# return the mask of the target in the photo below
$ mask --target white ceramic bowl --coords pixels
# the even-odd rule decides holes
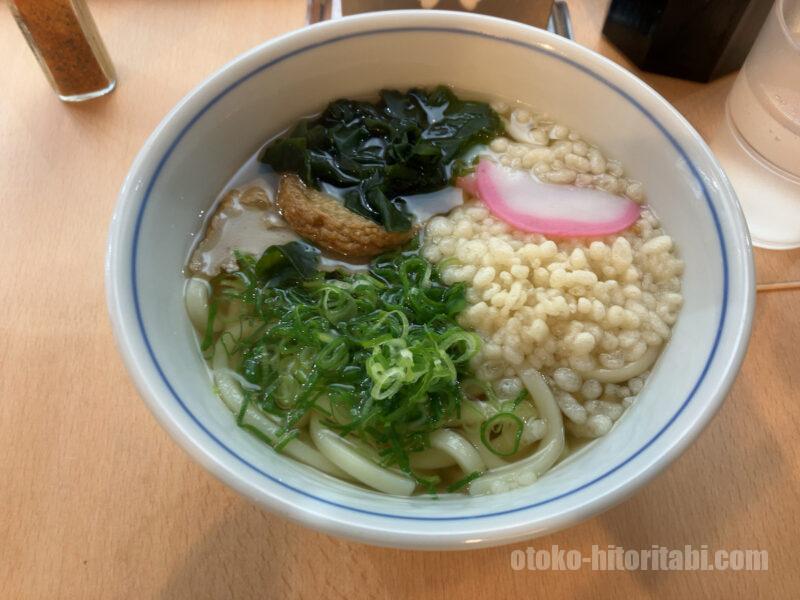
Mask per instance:
[[[181,446],[217,477],[267,509],[322,531],[379,545],[416,548],[456,548],[495,545],[540,535],[578,522],[622,500],[668,465],[692,442],[720,406],[745,354],[754,303],[754,278],[748,233],[733,190],[715,159],[695,130],[661,97],[630,73],[583,47],[543,31],[507,21],[460,13],[406,11],[360,16],[300,30],[267,43],[239,57],[201,84],[173,109],[143,146],[124,184],[111,226],[106,271],[109,307],[119,347],[133,379],[155,416]],[[182,303],[183,266],[202,217],[222,186],[266,139],[335,98],[366,95],[386,87],[430,86],[446,82],[462,92],[523,101],[571,126],[623,163],[631,176],[644,182],[650,203],[675,241],[686,264],[684,283],[685,304],[671,339],[639,399],[608,434],[548,473],[532,487],[488,497],[401,498],[384,496],[337,481],[277,454],[236,426],[229,412],[214,395]]]

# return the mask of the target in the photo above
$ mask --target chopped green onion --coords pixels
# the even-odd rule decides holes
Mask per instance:
[[[317,254],[303,245],[267,249],[261,259],[237,252],[238,272],[221,274],[213,280],[204,347],[228,353],[228,365],[254,386],[246,394],[247,402],[275,418],[279,437],[269,444],[279,449],[294,439],[312,411],[318,410],[332,429],[376,450],[385,466],[399,469],[414,477],[422,489],[432,492],[441,481],[436,477],[411,472],[409,454],[428,447],[428,433],[460,418],[462,398],[469,397],[468,388],[478,388],[494,401],[492,386],[474,379],[469,364],[480,348],[480,337],[459,327],[455,317],[466,304],[464,284],[449,286],[441,282],[440,269],[420,256],[417,243],[407,249],[375,258],[367,273],[323,272],[316,270]],[[222,332],[213,331],[216,315],[236,315],[239,325]],[[236,420],[244,428],[244,408]]]
[[[477,471],[473,471],[464,477],[449,485],[446,489],[447,493],[452,493],[460,490],[465,487],[474,480],[481,476],[483,474]]]
[[[216,301],[212,301],[209,306],[207,321],[203,339],[201,343],[201,350],[204,351],[208,350],[213,344],[214,323],[218,308],[218,304]]]
[[[510,456],[516,453],[519,449],[521,437],[524,429],[524,424],[522,420],[512,413],[508,412],[496,414],[482,423],[480,430],[480,438],[485,447],[497,456],[506,457]],[[507,423],[515,427],[510,446],[507,443],[505,448],[497,448],[490,438],[491,434],[498,425],[503,433]],[[500,439],[499,436],[494,439]]]

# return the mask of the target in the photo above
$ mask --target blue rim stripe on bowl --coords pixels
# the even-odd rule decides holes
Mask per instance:
[[[692,400],[705,378],[716,354],[726,319],[728,299],[729,269],[724,238],[718,216],[702,177],[684,149],[662,124],[635,99],[619,87],[588,68],[551,50],[530,43],[477,31],[448,27],[396,27],[354,32],[298,48],[257,67],[235,81],[214,97],[193,117],[172,142],[160,160],[147,186],[143,201],[136,218],[131,255],[131,274],[136,318],[147,350],[160,377],[182,409],[215,443],[240,462],[272,482],[308,498],[336,507],[363,514],[412,521],[455,521],[494,517],[531,509],[577,493],[604,479],[629,463],[646,450],[671,426]],[[403,32],[442,33],[480,37],[521,47],[556,59],[586,74],[615,91],[634,106],[661,131],[685,162],[701,189],[712,216],[720,245],[723,273],[723,300],[719,323],[712,347],[701,374],[685,400],[673,416],[649,441],[617,465],[597,477],[566,492],[537,502],[506,510],[482,514],[444,517],[399,515],[357,508],[321,497],[290,485],[269,474],[236,453],[210,431],[194,414],[175,390],[159,364],[147,335],[142,318],[136,276],[136,263],[140,230],[145,210],[156,182],[165,164],[178,144],[197,121],[215,104],[232,90],[257,74],[292,57],[320,47],[353,38]]]

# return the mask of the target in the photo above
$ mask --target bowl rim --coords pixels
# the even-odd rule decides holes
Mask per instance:
[[[239,56],[211,75],[180,101],[161,122],[139,152],[122,187],[111,224],[105,270],[108,305],[117,344],[129,372],[152,412],[184,449],[220,479],[255,500],[291,518],[335,534],[379,544],[376,534],[392,534],[389,545],[452,547],[462,540],[457,531],[440,544],[419,534],[345,522],[324,512],[293,508],[289,499],[264,493],[214,453],[224,449],[242,463],[279,485],[325,504],[386,519],[402,521],[463,521],[519,513],[579,492],[608,477],[632,461],[653,444],[673,424],[694,397],[715,359],[728,312],[729,258],[720,221],[706,185],[688,154],[665,126],[632,95],[591,68],[599,66],[617,78],[636,85],[638,94],[647,96],[673,117],[715,170],[721,186],[716,196],[731,203],[735,229],[728,234],[746,252],[736,257],[744,289],[732,349],[708,393],[703,412],[677,434],[658,457],[625,480],[549,523],[543,531],[552,531],[592,515],[623,499],[657,474],[682,453],[716,413],[734,379],[746,351],[754,307],[754,274],[748,233],[734,191],[707,145],[692,127],[669,103],[634,75],[592,51],[567,40],[528,26],[486,16],[442,11],[405,11],[366,14],[324,23],[274,38]],[[717,229],[723,265],[724,285],[720,321],[712,349],[697,383],[679,409],[650,441],[612,469],[576,488],[549,499],[502,511],[477,515],[445,516],[395,515],[348,506],[293,487],[248,462],[209,431],[182,401],[162,371],[144,330],[136,289],[136,250],[143,211],[163,165],[193,124],[222,97],[248,79],[275,64],[306,51],[352,38],[378,34],[419,31],[438,31],[477,36],[521,46],[551,56],[578,69],[615,90],[653,122],[684,159],[700,185]],[[140,361],[150,359],[180,408],[212,439],[201,441],[179,424],[156,388],[149,381],[152,375]],[[121,246],[123,228],[130,227],[131,203],[135,203],[155,151],[166,148],[151,176],[138,207],[132,248],[128,251]],[[523,538],[526,534],[503,532],[503,528],[496,527],[476,545],[495,544]],[[237,69],[263,54],[267,61],[230,82]],[[142,335],[150,357],[142,356],[133,349],[132,337]],[[177,135],[172,132],[180,114],[195,113]],[[304,39],[309,43],[274,56],[283,44]],[[130,323],[130,303],[134,304],[137,323]],[[125,277],[133,291],[132,299],[126,293]],[[222,448],[210,449],[211,440]],[[130,254],[129,267],[124,264]]]

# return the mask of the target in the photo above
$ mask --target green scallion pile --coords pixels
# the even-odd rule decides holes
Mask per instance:
[[[457,325],[456,317],[466,306],[464,284],[444,285],[436,267],[420,256],[415,246],[374,259],[367,272],[321,271],[319,250],[300,241],[268,248],[261,257],[237,254],[239,270],[213,279],[208,325],[201,348],[207,353],[225,351],[229,365],[250,384],[243,386],[245,401],[280,419],[278,442],[271,444],[278,450],[300,433],[312,410],[324,415],[328,426],[342,434],[361,440],[378,451],[384,466],[397,468],[414,477],[425,489],[432,490],[438,482],[414,473],[410,466],[410,454],[428,448],[427,434],[459,418],[464,392],[461,384],[471,378],[469,362],[479,349],[480,338]]]

